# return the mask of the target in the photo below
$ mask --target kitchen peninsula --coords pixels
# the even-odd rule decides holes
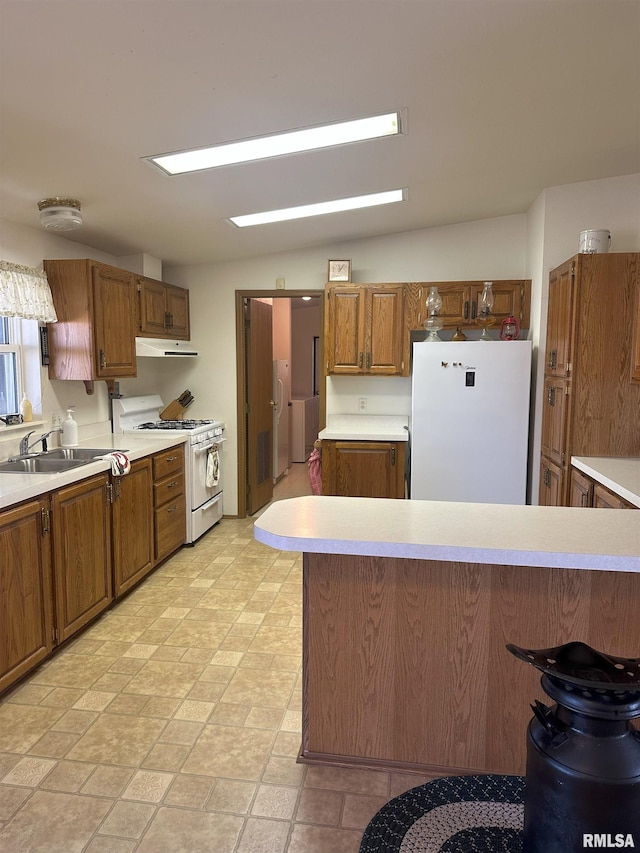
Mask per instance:
[[[546,648],[577,639],[613,655],[640,656],[640,525],[634,511],[454,503],[317,496],[273,503],[255,523],[254,538],[277,549],[303,552],[303,708],[301,760],[306,762],[410,769],[433,775],[480,771],[523,774],[526,730],[534,698],[548,703],[535,668],[524,666],[504,649],[508,641],[529,648]]]

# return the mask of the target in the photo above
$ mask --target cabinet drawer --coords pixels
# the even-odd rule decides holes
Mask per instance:
[[[161,480],[174,473],[182,473],[184,468],[184,450],[183,446],[176,446],[153,456],[153,477],[154,481]]]
[[[154,507],[157,508],[162,506],[169,501],[173,500],[184,494],[185,488],[185,480],[183,472],[169,477],[157,483],[154,483],[153,490],[153,497]]]
[[[154,537],[156,562],[160,561],[184,544],[186,536],[186,503],[184,493],[161,507],[154,510]]]

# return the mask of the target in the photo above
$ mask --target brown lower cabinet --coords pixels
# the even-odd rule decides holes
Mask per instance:
[[[405,442],[322,440],[322,489],[324,495],[334,495],[352,497],[405,498]]]
[[[0,692],[31,670],[49,655],[53,646],[53,599],[52,595],[48,498],[31,501],[0,513],[0,639]]]
[[[577,507],[609,508],[616,509],[639,509],[615,493],[601,484],[595,481],[575,468],[571,468],[570,506]]]
[[[70,638],[111,605],[114,600],[131,588],[185,542],[184,448],[180,445],[167,451],[132,462],[130,473],[122,477],[101,473],[0,512],[0,694],[50,655],[56,646]]]

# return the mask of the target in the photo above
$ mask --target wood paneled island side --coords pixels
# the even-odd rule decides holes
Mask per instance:
[[[431,774],[470,772],[524,773],[526,728],[532,700],[550,701],[540,688],[538,672],[515,659],[505,648],[507,642],[538,649],[578,639],[612,655],[640,656],[640,527],[636,513],[618,509],[600,513],[587,509],[496,505],[331,497],[302,497],[272,504],[254,524],[254,538],[277,549],[303,552],[303,713],[301,761],[411,769]]]

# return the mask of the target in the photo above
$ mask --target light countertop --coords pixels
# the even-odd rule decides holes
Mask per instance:
[[[354,415],[328,415],[326,427],[319,434],[319,439],[346,440],[383,441],[408,441],[408,416],[366,415],[356,414]]]
[[[571,457],[571,465],[618,495],[633,505],[640,508],[640,458],[586,457]]]
[[[428,560],[634,572],[640,573],[640,523],[634,510],[595,511],[589,508],[546,507],[320,496],[310,496],[275,502],[254,523],[254,535],[257,540],[280,550],[406,558]]]
[[[99,460],[56,474],[0,473],[0,510],[89,477],[101,472],[110,470],[112,464],[107,460]],[[97,448],[124,451],[131,462],[142,457],[185,442],[185,438],[176,436],[171,437],[151,436],[138,437],[134,435],[107,433],[78,441],[78,447]]]

